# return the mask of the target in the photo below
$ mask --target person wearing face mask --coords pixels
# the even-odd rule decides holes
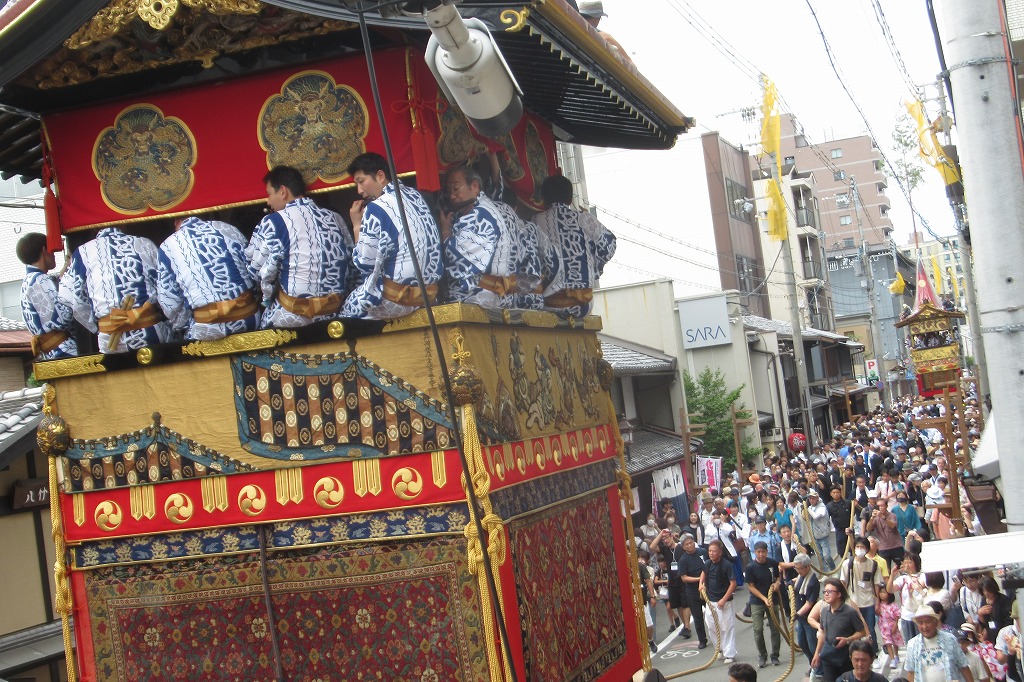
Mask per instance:
[[[678,536],[681,534],[681,529],[677,522],[675,511],[670,511],[665,517],[666,527],[673,535]]]
[[[847,587],[853,602],[860,611],[870,632],[873,644],[877,647],[876,624],[876,603],[878,590],[886,585],[876,562],[867,556],[870,547],[867,539],[863,537],[857,537],[854,541],[854,555],[841,566],[840,579]]]
[[[659,534],[660,530],[656,522],[656,518],[654,513],[648,514],[646,523],[639,528],[643,534],[645,540],[648,544]]]
[[[705,539],[710,544],[714,540],[718,540],[722,543],[725,554],[725,560],[734,564],[737,584],[743,585],[742,571],[738,564],[738,553],[733,542],[735,530],[729,522],[729,516],[727,512],[715,510],[712,515],[712,523],[705,528]]]

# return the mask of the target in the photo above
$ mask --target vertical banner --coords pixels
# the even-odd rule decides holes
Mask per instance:
[[[722,457],[705,457],[697,456],[697,486],[706,486],[717,490],[721,490],[722,470]]]
[[[633,509],[632,515],[640,513],[640,496],[638,487],[634,487],[631,489]],[[620,501],[622,515],[624,518],[630,515],[629,511],[626,507],[625,501],[621,500]]]

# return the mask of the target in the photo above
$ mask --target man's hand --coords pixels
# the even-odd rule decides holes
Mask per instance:
[[[449,212],[439,211],[437,223],[440,231],[441,240],[443,241],[451,235],[451,229],[454,219],[454,212]]]
[[[817,654],[815,654],[812,659],[811,666],[812,669],[817,669],[821,666],[820,656]]]
[[[836,648],[842,648],[847,646],[851,638],[843,637],[837,637],[836,640],[836,645],[835,643]]]
[[[362,199],[357,199],[352,205],[349,212],[349,216],[353,227],[354,240],[358,241],[361,225],[362,218],[365,210],[366,201]]]
[[[720,611],[725,609],[728,602],[727,600],[723,598],[717,602],[717,605]]]

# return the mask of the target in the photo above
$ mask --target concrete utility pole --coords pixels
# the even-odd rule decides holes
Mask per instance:
[[[957,124],[966,196],[971,218],[972,245],[977,259],[978,304],[982,335],[989,360],[990,391],[999,416],[997,422],[989,420],[988,429],[994,428],[1001,447],[1000,467],[1008,530],[1024,531],[1024,460],[1015,451],[1024,440],[1024,355],[1021,351],[1024,327],[1024,276],[1020,275],[1024,252],[1024,151],[1018,102],[1013,97],[1006,30],[1001,12],[1003,3],[939,0],[940,15],[945,21],[942,40],[956,105]]]
[[[875,279],[873,263],[871,260],[864,232],[860,209],[862,206],[855,178],[850,175],[851,200],[854,210],[861,244],[860,249],[861,270],[865,278],[865,286],[869,303],[869,323],[873,349],[878,370],[879,380],[882,384],[882,399],[883,407],[887,407],[890,403],[886,396],[886,382],[882,375],[883,371],[888,374],[884,361],[884,350],[875,300]]]

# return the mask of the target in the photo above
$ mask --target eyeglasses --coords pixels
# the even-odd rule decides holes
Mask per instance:
[[[838,594],[839,592],[838,590],[834,589],[827,589],[823,590],[824,595],[825,594]]]

